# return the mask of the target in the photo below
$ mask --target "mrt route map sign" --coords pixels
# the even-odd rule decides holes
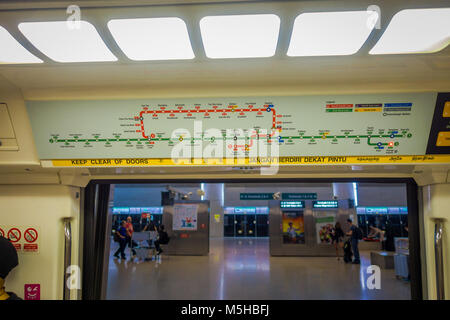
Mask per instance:
[[[260,97],[119,100],[87,101],[26,101],[39,156],[45,166],[75,167],[197,165],[263,165],[277,163],[281,165],[313,164],[318,165],[325,164],[447,162],[447,157],[420,158],[426,154],[436,103],[442,100],[437,93],[399,93],[391,94]],[[174,158],[173,149],[182,144],[190,152]],[[265,148],[268,154],[251,153]],[[278,150],[277,154],[270,154],[274,144]],[[221,151],[210,155],[206,151],[212,149]],[[235,157],[242,158],[229,161]]]

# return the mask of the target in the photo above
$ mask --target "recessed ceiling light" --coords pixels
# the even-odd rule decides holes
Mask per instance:
[[[16,40],[12,36],[4,27],[0,26],[0,47],[2,48],[0,51],[0,64],[8,64],[31,63],[42,63],[43,61],[32,54],[27,50]]]
[[[207,57],[212,58],[243,58],[270,57],[274,55],[276,50],[280,26],[280,18],[273,14],[258,14],[254,15],[240,15],[218,16],[206,16],[200,20],[200,27],[203,43]]]
[[[291,38],[287,54],[289,56],[326,56],[349,55],[357,53],[369,36],[375,25],[372,21],[374,16],[378,19],[378,13],[374,11],[350,11],[346,12],[328,12],[306,13],[301,14],[295,19]]]
[[[36,48],[53,60],[59,62],[87,62],[110,61],[116,61],[117,59],[106,46],[94,26],[88,22],[84,21],[75,22],[67,21],[54,21],[52,22],[27,22],[19,24],[19,29]]]
[[[372,54],[397,54],[420,53],[430,53],[439,51],[445,48],[450,42],[450,8],[438,8],[434,9],[408,9],[400,11],[394,16],[380,39],[369,53]]]
[[[186,59],[193,59],[195,56],[192,49],[187,28],[185,23],[181,18],[172,17],[170,18],[154,18],[132,19],[125,19],[109,20],[108,27],[118,45],[128,58],[139,61],[148,60],[163,60]]]

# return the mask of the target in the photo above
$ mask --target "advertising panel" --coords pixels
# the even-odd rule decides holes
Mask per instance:
[[[197,229],[197,220],[198,204],[175,204],[174,207],[173,226],[173,230],[196,231]]]
[[[302,211],[295,211],[293,212],[283,212],[282,219],[283,241],[284,244],[305,244],[304,225],[304,216]]]

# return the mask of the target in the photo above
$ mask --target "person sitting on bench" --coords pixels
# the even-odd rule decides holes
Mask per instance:
[[[166,231],[165,230],[164,225],[160,225],[159,228],[158,233],[158,237],[154,244],[157,251],[157,255],[161,254],[163,251],[160,246],[160,244],[168,244],[168,243],[170,239]]]
[[[376,227],[372,226],[370,226],[370,232],[367,237],[368,238],[372,238],[372,239],[377,237],[378,235],[380,242],[384,241],[384,239],[385,231],[382,230]]]

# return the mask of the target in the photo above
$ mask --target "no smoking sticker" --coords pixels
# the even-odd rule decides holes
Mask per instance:
[[[21,237],[21,231],[19,229],[15,228],[11,228],[8,232],[7,237],[12,243],[16,243],[20,241]]]
[[[5,237],[5,233],[4,233],[3,229],[0,228],[0,235],[1,237]]]

